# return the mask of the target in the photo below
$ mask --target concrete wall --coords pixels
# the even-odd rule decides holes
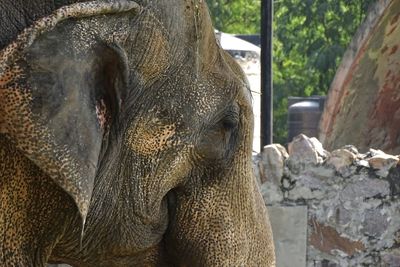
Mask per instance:
[[[364,154],[360,154],[355,147],[349,146],[331,152],[325,151],[317,139],[299,135],[289,146],[288,152],[281,145],[273,145],[265,147],[263,152],[254,158],[254,168],[261,185],[262,193],[269,210],[275,241],[278,267],[325,267],[385,266],[391,267],[400,266],[400,175],[399,158],[373,149]]]

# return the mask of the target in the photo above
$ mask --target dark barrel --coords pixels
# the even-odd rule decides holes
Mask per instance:
[[[288,142],[291,142],[294,137],[302,133],[310,137],[318,137],[319,125],[320,118],[324,108],[325,96],[313,96],[311,97],[289,97],[288,102]]]

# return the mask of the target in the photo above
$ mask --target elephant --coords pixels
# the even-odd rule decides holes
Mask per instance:
[[[267,211],[252,170],[252,138],[253,116],[250,90],[242,70],[228,54],[222,50],[216,39],[205,0],[147,0],[45,1],[1,0],[0,74],[0,266],[44,266],[48,263],[65,263],[77,267],[109,266],[275,266],[274,246]]]

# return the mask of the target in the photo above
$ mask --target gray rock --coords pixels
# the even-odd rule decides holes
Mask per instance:
[[[327,181],[320,179],[319,178],[312,175],[310,175],[307,173],[302,173],[302,174],[294,176],[293,176],[296,182],[296,187],[305,187],[314,190],[322,190],[326,189],[327,185]]]
[[[346,149],[339,149],[332,151],[332,152],[326,163],[326,164],[331,165],[338,171],[343,168],[350,166],[354,161],[356,159],[356,155]]]
[[[323,159],[318,152],[316,148],[315,139],[314,141],[302,134],[296,136],[291,143],[290,142],[288,147],[289,155],[289,159],[291,167],[296,167],[296,165],[318,164],[323,162]]]
[[[300,174],[310,176],[317,178],[321,181],[324,181],[329,182],[334,179],[335,179],[335,170],[334,170],[331,168],[327,168],[327,167],[323,165],[318,165],[320,166],[311,166],[309,167]]]
[[[324,149],[321,143],[317,138],[313,137],[312,136],[309,140],[313,146],[318,155],[324,159],[328,157],[330,153]]]
[[[325,192],[324,191],[316,190],[311,190],[310,188],[304,187],[294,187],[288,194],[287,198],[294,201],[299,200],[304,201],[302,200],[321,199],[325,196]]]
[[[279,187],[279,186],[271,182],[267,182],[261,185],[261,193],[266,204],[268,205],[272,205],[278,203],[280,203],[283,199],[283,193]]]
[[[289,156],[284,147],[279,144],[273,144],[264,147],[261,153],[261,158],[262,170],[260,170],[261,182],[270,181],[276,184],[280,184],[280,181],[283,174],[284,162]]]
[[[344,149],[345,149],[349,151],[354,154],[354,155],[359,156],[359,154],[358,150],[355,146],[351,145],[346,145],[341,148]]]
[[[345,174],[356,159],[356,154],[355,154],[350,151],[346,149],[337,149],[339,150],[334,150],[331,154],[326,163],[328,165],[333,166],[338,173]]]
[[[338,263],[332,262],[328,260],[325,259],[320,261],[315,261],[313,267],[340,267],[340,265]]]
[[[374,169],[375,169],[378,176],[382,177],[386,177],[388,174],[390,169],[398,164],[399,160],[399,158],[395,156],[389,155],[382,152],[382,154],[379,154],[375,155],[369,159],[368,160],[369,165]]]
[[[261,162],[259,155],[253,155],[252,158],[252,164],[253,174],[255,175],[256,179],[258,185],[261,186],[260,173],[260,169],[259,164],[260,166],[260,160]]]
[[[382,263],[386,264],[383,266],[388,267],[396,267],[400,266],[400,251],[398,250],[394,250],[388,253],[383,255],[382,258]]]
[[[370,236],[372,236],[378,239],[381,239],[383,234],[385,233],[388,227],[389,223],[389,219],[388,214],[384,213],[382,209],[370,209],[365,211],[365,218],[363,224],[363,228],[362,232]]]
[[[385,180],[370,178],[365,178],[349,184],[344,188],[340,194],[340,198],[343,202],[350,201],[357,201],[377,196],[388,196],[390,193],[389,183]]]
[[[378,149],[376,149],[370,148],[368,153],[370,157],[373,157],[379,155],[385,154],[384,152]]]
[[[335,213],[335,217],[336,223],[342,226],[346,226],[351,222],[352,216],[351,212],[342,206],[338,206],[340,207],[337,207]]]
[[[360,160],[356,160],[355,163],[356,165],[362,167],[366,168],[370,168],[369,162],[366,160],[362,159]]]

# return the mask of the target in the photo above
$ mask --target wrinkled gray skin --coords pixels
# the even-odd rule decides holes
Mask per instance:
[[[39,1],[35,4],[1,0],[0,5],[1,15],[0,110],[0,266],[44,266],[46,262],[63,262],[75,266],[275,266],[272,238],[265,208],[252,173],[251,159],[252,123],[251,97],[243,74],[237,65],[217,44],[205,4],[202,0],[166,0],[121,2],[117,9],[100,11],[104,2],[86,6],[75,5],[59,13],[58,20],[51,26],[39,26],[34,23],[69,2],[53,2]],[[49,16],[46,25],[56,18]]]

